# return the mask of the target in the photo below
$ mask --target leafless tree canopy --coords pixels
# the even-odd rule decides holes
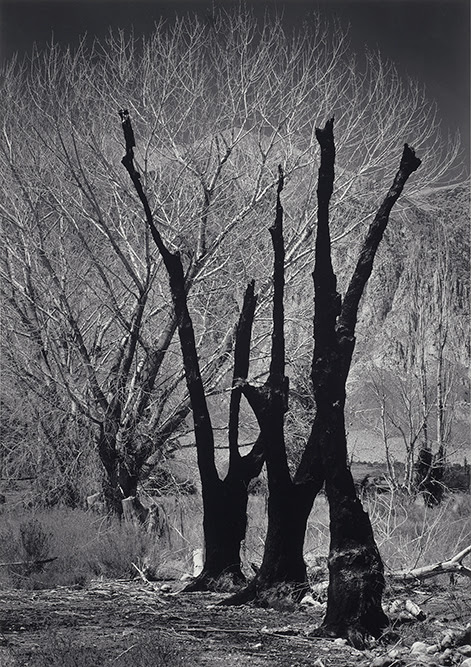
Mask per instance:
[[[425,163],[401,204],[403,212],[427,199],[431,190],[449,175],[457,156],[457,142],[442,142],[435,109],[415,82],[402,82],[393,67],[372,53],[356,61],[350,53],[346,36],[319,21],[293,35],[285,30],[280,19],[257,20],[249,13],[220,11],[209,22],[190,16],[158,25],[151,37],[139,39],[119,31],[89,47],[85,42],[75,51],[52,45],[23,63],[11,62],[2,71],[0,148],[2,240],[1,269],[4,317],[2,348],[8,411],[22,435],[5,449],[9,469],[21,475],[57,453],[56,441],[64,443],[61,477],[76,474],[89,448],[115,461],[106,474],[128,494],[172,442],[190,409],[179,355],[174,340],[176,325],[161,261],[142,220],[137,196],[121,165],[121,137],[115,111],[124,107],[131,111],[138,141],[136,160],[156,222],[169,249],[181,251],[206,390],[213,393],[224,388],[232,350],[234,329],[245,282],[253,277],[261,283],[260,311],[266,308],[270,269],[265,231],[277,180],[277,164],[284,164],[285,184],[287,284],[292,286],[313,260],[317,147],[313,128],[334,113],[339,164],[331,208],[332,243],[348,253],[376,206],[384,176],[394,172],[398,147],[410,139]],[[268,328],[261,317],[253,336],[256,354],[265,355]],[[288,358],[301,356],[306,337],[298,333]],[[297,312],[295,302],[287,317],[309,323],[311,313]]]

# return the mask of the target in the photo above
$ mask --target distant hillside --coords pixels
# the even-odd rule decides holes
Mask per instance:
[[[429,413],[427,421],[428,437],[432,447],[437,435],[437,386],[438,360],[441,353],[442,363],[441,380],[443,387],[447,445],[450,458],[456,460],[471,456],[470,435],[471,430],[469,369],[470,349],[470,301],[469,188],[461,187],[455,191],[441,191],[430,199],[428,210],[412,209],[407,217],[393,218],[387,231],[362,304],[359,320],[356,353],[348,387],[349,425],[349,443],[357,460],[380,460],[378,452],[384,451],[380,414],[382,402],[388,416],[387,431],[394,456],[402,460],[404,453],[402,430],[405,438],[420,422],[419,415],[425,394]],[[423,431],[417,441],[423,442]]]
[[[420,357],[424,357],[427,382],[426,399],[428,404],[427,435],[429,443],[435,451],[437,430],[436,389],[437,360],[436,327],[438,312],[442,315],[448,329],[443,352],[444,413],[447,456],[451,462],[462,462],[464,457],[471,459],[470,435],[471,431],[469,370],[470,344],[469,330],[470,306],[469,189],[462,187],[453,192],[443,191],[430,198],[425,210],[412,206],[406,213],[393,215],[378,254],[370,281],[360,308],[355,355],[347,387],[347,432],[350,457],[355,461],[380,462],[385,459],[384,432],[393,460],[404,461],[407,444],[414,440],[415,452],[424,440],[424,430],[419,431],[423,398]],[[312,282],[307,268],[304,277],[293,285],[288,284],[286,299],[287,356],[297,361],[288,365],[293,393],[309,394],[308,381],[312,341]],[[286,437],[290,446],[296,439],[300,447],[308,434],[313,415],[313,408],[308,401],[299,409],[292,396]],[[342,292],[353,270],[361,235],[334,247],[334,261]],[[210,398],[210,409],[219,447],[226,447],[227,441],[228,392]],[[257,426],[248,408],[244,408],[241,421],[241,443],[253,442],[257,436]],[[252,353],[251,376],[259,376],[268,369],[268,358],[258,353]],[[437,303],[437,270],[440,266],[445,276],[443,303]],[[382,429],[381,414],[382,404],[386,415],[386,431]],[[218,458],[223,468],[227,452],[220,450]],[[187,444],[193,441],[191,433],[182,440]],[[268,337],[265,342],[265,356],[269,345]],[[266,310],[265,315],[269,326],[269,314]],[[193,428],[189,418],[188,429]]]

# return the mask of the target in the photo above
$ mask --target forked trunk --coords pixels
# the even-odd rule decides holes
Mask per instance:
[[[241,541],[245,538],[249,480],[258,475],[263,464],[263,447],[258,440],[247,456],[241,458],[238,448],[238,425],[241,391],[239,383],[246,380],[249,363],[251,333],[256,301],[253,281],[247,288],[237,330],[234,354],[234,375],[231,398],[229,433],[229,445],[230,453],[229,472],[225,480],[220,480],[215,463],[214,450],[214,435],[201,376],[192,319],[188,310],[187,295],[188,284],[179,253],[171,253],[166,246],[154,222],[153,215],[139,175],[134,166],[134,151],[135,141],[128,110],[121,110],[120,114],[126,146],[126,156],[121,160],[128,172],[143,206],[150,232],[167,270],[178,330],[187,386],[193,417],[198,466],[201,479],[204,515],[203,522],[205,557],[203,570],[196,580],[187,586],[187,590],[205,590],[217,588],[222,577],[229,577],[234,583],[245,580],[241,571],[240,554]]]
[[[312,380],[317,412],[315,423],[324,440],[320,448],[330,509],[329,587],[326,618],[316,634],[346,637],[357,647],[363,647],[365,639],[370,635],[378,637],[388,622],[381,605],[384,583],[383,565],[374,538],[370,520],[357,497],[351,473],[347,464],[347,448],[344,418],[345,400],[345,389],[355,344],[355,330],[360,300],[371,273],[376,252],[386,228],[392,208],[400,195],[409,176],[420,164],[413,150],[405,145],[399,169],[391,187],[370,226],[362,246],[357,264],[343,302],[336,290],[336,277],[332,267],[329,225],[329,204],[333,189],[335,154],[332,119],[321,129],[315,129],[321,149],[321,160],[318,185],[318,218],[314,276],[315,299],[314,331],[315,343],[312,370]]]
[[[284,174],[280,165],[279,170],[275,223],[270,229],[274,252],[273,286],[273,323],[270,370],[267,380],[261,388],[244,383],[243,392],[252,408],[260,426],[261,437],[265,445],[265,456],[268,480],[268,525],[262,564],[254,579],[244,590],[228,599],[224,604],[240,604],[254,599],[258,604],[265,605],[278,596],[284,598],[288,594],[299,601],[308,589],[306,567],[303,556],[303,546],[307,521],[313,502],[312,486],[293,483],[289,471],[284,436],[284,418],[288,405],[288,381],[285,372],[284,305],[284,261],[283,210],[280,197],[284,184]]]

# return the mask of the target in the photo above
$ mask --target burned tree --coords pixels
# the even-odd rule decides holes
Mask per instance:
[[[241,456],[238,447],[238,427],[241,390],[239,384],[247,378],[252,325],[256,302],[253,281],[247,287],[236,333],[234,371],[229,420],[229,469],[225,478],[221,480],[216,469],[214,453],[214,436],[201,375],[192,320],[188,309],[187,296],[188,285],[180,255],[168,250],[155,224],[148,200],[143,188],[140,176],[134,165],[134,151],[135,141],[128,110],[121,110],[120,114],[127,152],[122,160],[142,204],[149,229],[167,270],[172,300],[175,312],[187,385],[193,418],[198,465],[201,481],[204,517],[203,526],[205,549],[204,569],[194,582],[188,586],[188,590],[201,590],[216,587],[221,576],[229,576],[235,584],[244,580],[240,559],[240,545],[245,536],[247,517],[248,485],[251,479],[259,475],[263,462],[263,446],[260,437],[247,455]]]
[[[285,254],[283,232],[283,209],[280,196],[284,186],[284,174],[280,165],[278,185],[275,222],[270,229],[274,253],[273,280],[273,322],[270,371],[266,382],[259,388],[246,382],[242,383],[242,389],[259,423],[261,436],[265,449],[269,493],[268,500],[268,526],[262,564],[255,578],[246,588],[227,600],[226,604],[241,604],[254,598],[264,605],[273,596],[274,587],[282,583],[287,585],[296,598],[300,599],[307,590],[306,566],[303,557],[303,545],[307,520],[316,494],[323,484],[323,475],[318,476],[318,486],[314,488],[312,484],[294,485],[291,479],[284,438],[284,416],[288,407],[288,379],[285,374],[284,297],[284,262]],[[285,586],[280,592],[284,596],[288,590]]]
[[[357,264],[343,302],[337,290],[337,279],[332,266],[329,224],[329,206],[334,184],[335,150],[332,119],[321,129],[316,129],[316,136],[322,150],[317,192],[318,206],[314,278],[315,307],[314,316],[314,349],[311,375],[316,411],[309,440],[293,481],[289,475],[283,432],[283,415],[286,410],[288,389],[284,368],[283,303],[283,246],[281,192],[283,180],[280,174],[275,225],[271,229],[275,256],[272,355],[269,378],[263,387],[257,388],[245,383],[244,392],[258,419],[265,448],[269,488],[267,540],[262,565],[253,582],[227,602],[238,603],[254,598],[264,602],[275,585],[286,584],[299,596],[307,587],[303,548],[306,524],[315,498],[324,481],[330,508],[330,528],[329,581],[327,614],[316,635],[348,637],[354,645],[361,646],[366,635],[378,636],[388,621],[380,605],[384,586],[383,566],[374,538],[369,518],[357,497],[352,477],[348,467],[344,411],[346,395],[346,384],[355,344],[355,330],[360,300],[372,270],[374,258],[388,222],[390,213],[410,175],[421,163],[406,143],[398,172],[366,235]]]
[[[406,143],[397,174],[366,235],[355,270],[342,303],[332,265],[329,225],[329,208],[334,182],[335,148],[333,134],[333,119],[315,133],[322,152],[317,191],[318,207],[314,274],[314,348],[311,374],[316,410],[310,437],[294,479],[289,472],[284,436],[284,417],[288,403],[288,380],[285,374],[283,208],[280,199],[284,184],[283,169],[279,167],[275,224],[270,229],[274,252],[273,324],[270,368],[267,380],[261,388],[247,383],[251,332],[255,308],[253,282],[247,289],[237,331],[236,352],[229,422],[230,468],[225,480],[219,479],[214,458],[214,437],[200,371],[192,322],[188,311],[185,274],[179,254],[168,251],[155,225],[150,207],[134,164],[134,138],[128,111],[120,111],[127,150],[123,162],[144,208],[149,229],[167,269],[194,420],[197,455],[202,485],[206,557],[203,572],[193,585],[193,590],[213,587],[222,574],[230,574],[234,581],[243,580],[239,554],[240,543],[245,534],[248,481],[259,472],[265,454],[269,488],[267,537],[262,565],[254,580],[227,602],[240,603],[250,599],[265,600],[278,584],[286,584],[299,597],[307,588],[306,569],[303,557],[303,546],[307,520],[316,496],[324,482],[330,507],[330,544],[328,604],[326,616],[316,635],[348,637],[354,645],[361,646],[368,635],[378,636],[388,622],[380,604],[384,587],[383,566],[374,538],[370,522],[359,501],[348,466],[344,415],[347,379],[355,345],[355,331],[360,300],[372,270],[374,258],[388,222],[390,213],[409,177],[421,163]],[[260,425],[260,436],[250,455],[241,458],[237,444],[238,420],[241,394],[245,395]]]
[[[348,467],[344,413],[346,393],[345,388],[355,344],[355,330],[360,300],[372,271],[375,255],[387,225],[392,208],[400,195],[407,180],[420,164],[413,150],[406,143],[398,172],[365,237],[357,264],[343,301],[336,289],[336,277],[331,264],[329,226],[329,202],[333,190],[335,153],[333,133],[333,119],[322,129],[315,130],[321,149],[321,161],[318,186],[318,223],[314,277],[315,299],[314,333],[315,341],[312,369],[312,379],[316,408],[316,415],[311,442],[317,437],[315,431],[325,434],[320,450],[330,511],[330,524],[329,583],[327,613],[319,633],[334,636],[347,636],[356,645],[361,644],[365,635],[378,636],[387,621],[380,605],[384,586],[383,566],[374,538],[369,518],[357,497],[351,473]],[[308,446],[299,473],[316,465],[318,453],[316,444],[312,455]]]

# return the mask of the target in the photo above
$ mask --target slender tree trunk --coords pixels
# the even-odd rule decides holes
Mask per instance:
[[[187,303],[188,283],[179,254],[169,252],[155,225],[150,207],[134,164],[134,137],[128,111],[120,111],[126,147],[126,154],[122,161],[128,172],[143,206],[152,237],[161,255],[169,277],[170,289],[175,313],[187,385],[193,417],[198,466],[201,480],[204,517],[203,524],[205,555],[203,571],[186,590],[204,590],[218,588],[221,577],[228,577],[235,583],[244,581],[240,559],[240,547],[246,531],[246,513],[248,498],[248,486],[250,479],[258,475],[263,464],[263,449],[258,441],[247,456],[241,457],[238,450],[237,436],[240,396],[240,384],[246,381],[249,362],[250,341],[256,301],[253,283],[249,284],[244,297],[244,305],[240,316],[235,345],[235,362],[230,414],[230,461],[229,472],[224,480],[219,479],[214,456],[214,436],[199,365],[193,326]]]
[[[308,484],[302,480],[297,483],[292,481],[288,465],[284,436],[284,418],[288,403],[288,379],[285,374],[284,303],[284,261],[283,210],[280,197],[284,184],[284,176],[280,165],[275,222],[270,229],[274,252],[273,286],[273,324],[270,373],[263,387],[255,387],[245,383],[243,391],[257,418],[265,450],[268,480],[268,525],[262,564],[253,581],[243,590],[227,600],[225,604],[241,604],[253,599],[263,606],[278,595],[285,597],[288,592],[296,599],[300,599],[308,590],[306,567],[303,556],[303,545],[307,521],[315,495],[323,482],[322,478],[316,491],[311,479]]]
[[[355,646],[362,646],[367,635],[378,636],[388,622],[381,605],[384,583],[383,566],[374,538],[369,518],[357,497],[353,479],[347,463],[347,448],[344,418],[345,389],[355,343],[355,331],[359,302],[372,270],[374,258],[389,218],[389,214],[408,177],[421,164],[406,144],[398,173],[367,234],[343,304],[336,288],[337,281],[332,267],[329,225],[329,208],[334,182],[335,149],[333,135],[333,119],[322,129],[315,129],[321,149],[321,160],[318,183],[318,217],[314,274],[315,305],[314,324],[314,349],[311,375],[316,406],[316,412],[311,433],[293,482],[288,473],[283,435],[283,417],[287,398],[284,374],[284,348],[280,341],[282,334],[282,282],[280,278],[282,253],[275,238],[282,237],[282,210],[279,198],[282,185],[278,187],[277,216],[272,232],[275,255],[274,278],[274,317],[271,372],[266,384],[260,389],[246,386],[245,393],[257,417],[266,446],[266,457],[269,487],[269,524],[262,567],[250,586],[228,601],[238,603],[252,598],[263,599],[261,592],[280,583],[306,583],[306,573],[303,557],[303,547],[306,524],[313,502],[324,480],[330,508],[330,533],[328,606],[324,622],[315,635],[348,637]]]
[[[323,422],[323,429],[327,436],[325,445],[321,449],[330,513],[329,585],[326,617],[316,634],[348,637],[353,645],[361,647],[368,635],[378,636],[388,622],[381,605],[384,583],[383,565],[374,538],[369,518],[357,497],[352,476],[347,464],[346,430],[344,420],[345,388],[355,343],[355,332],[359,303],[373,267],[374,258],[388,221],[390,212],[410,175],[420,164],[413,151],[406,144],[398,172],[388,193],[369,229],[343,303],[336,291],[336,281],[330,259],[330,245],[328,211],[330,198],[333,189],[335,152],[332,120],[321,130],[317,128],[316,133],[321,149],[318,192],[318,229],[314,278],[316,304],[314,324],[315,346],[312,370],[312,377],[318,418]]]

